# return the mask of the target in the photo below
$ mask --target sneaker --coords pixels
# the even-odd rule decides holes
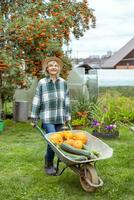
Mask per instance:
[[[55,170],[54,166],[48,166],[50,167],[45,167],[45,173],[49,175],[54,176],[56,175],[56,168]]]
[[[53,163],[53,162],[46,161],[48,160],[45,158],[45,166],[44,167],[45,173],[49,175],[54,175],[52,176],[56,175],[56,168]]]

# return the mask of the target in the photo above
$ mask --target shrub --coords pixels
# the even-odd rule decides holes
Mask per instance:
[[[96,119],[98,121],[102,123],[106,123],[108,124],[121,122],[126,123],[130,122],[134,122],[134,99],[131,97],[119,96],[116,94],[115,96],[110,94],[111,93],[108,93],[104,95],[98,100],[97,104],[94,105],[93,104],[91,113],[92,119]]]

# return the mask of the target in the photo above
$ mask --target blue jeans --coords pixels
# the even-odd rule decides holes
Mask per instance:
[[[48,124],[42,123],[42,127],[45,131],[46,133],[57,132],[61,130],[63,126],[63,124]],[[47,151],[45,157],[48,162],[53,162],[55,153],[54,152],[48,144],[47,146]]]

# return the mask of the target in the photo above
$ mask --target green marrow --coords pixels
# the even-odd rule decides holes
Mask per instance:
[[[72,146],[68,144],[62,143],[61,145],[61,149],[68,152],[73,154],[87,156],[85,157],[90,158],[91,153],[89,153],[91,152],[83,149],[78,149],[74,147],[72,147]]]
[[[89,150],[89,146],[87,145],[83,145],[83,149],[88,150],[86,151],[90,151],[91,155],[90,156],[91,159],[95,159],[99,157],[100,157],[100,153],[98,151],[94,150]]]
[[[89,151],[89,146],[84,144],[83,145],[83,149],[84,149],[88,151]]]
[[[87,160],[87,157],[85,156],[78,155],[70,153],[61,149],[60,150],[61,152],[70,159],[72,160],[79,161]]]

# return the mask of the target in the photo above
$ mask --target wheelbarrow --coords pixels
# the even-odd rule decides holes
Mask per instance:
[[[58,176],[62,174],[67,167],[68,167],[75,172],[79,177],[81,186],[85,192],[93,192],[98,188],[103,186],[103,182],[101,178],[97,175],[96,167],[95,165],[96,161],[106,159],[112,157],[113,151],[113,149],[109,147],[109,146],[99,139],[87,132],[82,130],[83,131],[82,132],[86,134],[88,139],[86,147],[87,146],[89,149],[89,151],[95,151],[99,152],[99,157],[94,158],[80,161],[71,159],[60,150],[54,143],[49,140],[50,136],[55,133],[48,133],[46,134],[44,130],[42,130],[37,124],[36,127],[50,146],[55,153],[57,157],[56,174]],[[59,170],[59,166],[60,162],[62,162],[66,165],[65,166],[62,170]],[[81,131],[81,130],[69,130],[75,134]]]

